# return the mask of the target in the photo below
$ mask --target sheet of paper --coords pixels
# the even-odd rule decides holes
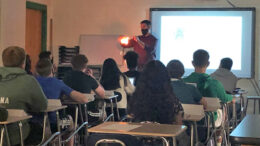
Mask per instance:
[[[100,129],[115,130],[129,131],[139,127],[141,127],[141,125],[137,125],[125,124],[110,124],[112,125],[105,126]]]

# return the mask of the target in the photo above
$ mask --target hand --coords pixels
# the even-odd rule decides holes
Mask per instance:
[[[90,76],[93,77],[93,71],[91,69],[87,68],[86,67],[85,73]]]
[[[200,102],[203,106],[204,109],[207,109],[207,103],[204,97],[203,97]]]
[[[138,42],[139,38],[136,36],[134,36],[133,39],[134,41]]]

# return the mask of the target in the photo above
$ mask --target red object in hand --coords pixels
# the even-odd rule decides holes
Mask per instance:
[[[121,38],[120,39],[120,43],[123,45],[128,45],[130,38],[128,37],[123,37]]]

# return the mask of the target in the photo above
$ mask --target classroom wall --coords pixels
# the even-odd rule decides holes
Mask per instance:
[[[24,0],[0,0],[1,1],[0,10],[1,10],[0,17],[0,52],[2,55],[2,50],[8,46],[13,45],[17,45],[23,47],[25,46],[25,12],[25,3],[22,1]],[[0,64],[2,64],[2,61],[1,56],[0,59],[1,59]]]
[[[26,15],[26,0],[0,0],[0,54],[2,54],[3,49],[11,45],[16,45],[24,48],[25,46],[25,35]],[[48,18],[47,24],[48,24],[47,28],[49,33],[49,21],[52,15],[52,10],[53,12],[51,5],[52,0],[30,0],[30,1],[39,3],[47,5],[48,13]],[[49,36],[47,36],[47,46],[49,49]],[[2,65],[2,60],[0,56],[0,65]]]
[[[87,0],[54,0],[53,3],[54,32],[54,56],[57,56],[55,61],[57,64],[58,50],[58,46],[62,45],[69,46],[73,46],[78,45],[79,38],[80,34],[123,34],[131,36],[140,34],[139,22],[144,19],[149,19],[149,8],[160,7],[160,8],[169,7],[216,7],[232,7],[224,0],[111,0],[103,0],[99,1]],[[259,39],[260,12],[256,11],[257,12],[256,33],[256,59],[255,57],[256,65],[256,79],[258,82],[259,74]],[[260,7],[260,0],[233,0],[233,3],[238,7],[256,7],[257,11]],[[256,94],[249,80],[243,79],[239,81],[238,86],[243,88],[249,90],[249,93],[253,95]]]

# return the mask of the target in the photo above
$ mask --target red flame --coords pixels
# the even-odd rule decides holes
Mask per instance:
[[[120,43],[123,45],[128,45],[130,38],[126,36],[120,38]]]

